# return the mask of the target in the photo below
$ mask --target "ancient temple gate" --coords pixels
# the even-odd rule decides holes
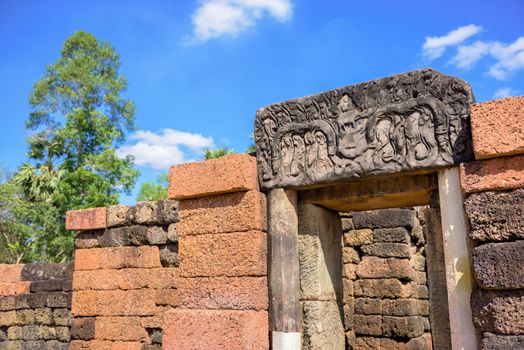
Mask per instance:
[[[472,278],[458,165],[473,160],[469,115],[474,98],[468,84],[462,80],[427,69],[389,77],[272,105],[257,111],[255,130],[259,183],[268,196],[269,270],[271,344],[273,349],[344,349],[345,344],[359,348],[388,348],[388,337],[403,338],[407,348],[425,349],[432,348],[475,349],[477,345],[470,304]],[[419,252],[400,226],[396,229],[354,230],[347,235],[348,253],[356,256],[352,264],[342,265],[341,224],[339,213],[388,208],[425,206],[428,242]],[[427,259],[427,269],[417,269],[417,259]],[[393,211],[389,221],[399,221]],[[355,308],[362,310],[360,315],[355,315]]]
[[[74,264],[0,265],[0,349],[39,349],[226,350],[459,349],[524,349],[524,131],[524,97],[514,97],[475,104],[469,85],[463,81],[428,69],[393,76],[269,106],[258,111],[255,122],[256,158],[243,154],[173,166],[170,171],[168,200],[68,211],[65,227],[76,232]]]

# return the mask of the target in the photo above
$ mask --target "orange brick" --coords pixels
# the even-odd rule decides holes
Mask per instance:
[[[185,199],[227,193],[250,190],[258,190],[257,169],[256,158],[245,154],[237,154],[199,162],[194,162],[182,164],[171,167],[169,178],[169,199]]]
[[[149,337],[147,332],[141,324],[141,317],[97,317],[95,321],[95,339],[100,340],[109,340],[116,341],[114,340],[127,341],[147,341]]]
[[[186,309],[221,309],[244,310],[267,310],[268,306],[268,286],[266,277],[220,277],[206,278],[201,277],[197,278],[181,278],[178,282],[178,288],[167,292],[162,290],[157,291],[156,305],[169,305]]]
[[[210,234],[194,236],[188,236],[180,237],[179,246],[179,252],[181,259],[179,270],[180,277],[202,277],[225,276],[265,276],[267,273],[267,238],[266,233],[258,231],[221,234]]]
[[[472,105],[471,108],[471,126],[473,142],[473,146],[476,159],[482,159],[513,155],[524,153],[524,96],[512,97],[494,100]]]
[[[106,228],[106,208],[105,207],[101,208],[96,208],[76,210],[66,211],[66,229],[71,230],[76,230],[80,231],[85,230],[89,230],[102,229]]]
[[[177,280],[177,268],[159,268],[145,269],[132,268],[116,270],[112,269],[79,271],[75,271],[73,278],[73,290],[105,290],[124,289],[122,290],[149,288],[156,289],[175,288]]]
[[[127,246],[123,247],[100,248],[86,249],[80,249],[75,252],[75,271],[84,270],[109,269],[132,268],[148,268],[161,267],[159,250],[157,246],[144,246],[136,247]]]
[[[72,340],[68,349],[73,350],[141,350],[141,343],[137,342],[117,342],[94,340],[90,341],[86,341]]]
[[[111,346],[111,350],[141,350],[142,348],[142,344],[138,342],[113,342]]]
[[[114,290],[112,291],[77,291],[73,293],[72,302],[72,315],[77,316],[147,316],[155,314],[155,290],[130,290],[128,291]]]
[[[21,281],[21,274],[22,270],[25,265],[23,264],[0,264],[0,282],[5,283],[10,283],[17,282]]]
[[[263,193],[255,191],[248,191],[201,198],[184,200],[180,202],[180,221],[177,226],[177,231],[180,236],[213,233],[239,232],[244,231],[255,230],[266,231],[266,199]]]
[[[497,158],[481,161],[477,161],[469,163],[461,164],[461,185],[464,193],[470,193],[491,190],[506,190],[524,187],[524,156],[518,156]]]
[[[30,293],[30,288],[31,282],[29,281],[20,281],[22,282],[8,283],[0,283],[0,296],[8,296],[15,295],[26,294]]]
[[[260,350],[269,349],[268,315],[266,311],[245,311],[223,310],[193,310],[178,309],[166,312],[164,319],[164,325],[163,348],[180,350],[209,349],[255,349]]]

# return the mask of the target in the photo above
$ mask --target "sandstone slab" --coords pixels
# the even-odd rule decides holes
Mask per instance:
[[[524,156],[518,154],[518,156],[495,158],[492,159],[461,164],[460,169],[461,186],[464,193],[469,193],[493,190],[506,190],[520,188],[524,187]]]
[[[471,128],[473,143],[473,147],[476,159],[484,159],[524,153],[524,96],[498,99],[471,105]]]
[[[163,347],[167,349],[187,350],[215,348],[222,349],[269,350],[269,340],[268,315],[266,311],[207,310],[195,310],[179,309],[166,312],[164,318],[165,329],[164,327]]]
[[[258,190],[256,159],[251,156],[243,154],[236,154],[199,162],[195,162],[182,164],[171,167],[169,177],[169,198],[174,199],[184,199],[201,197],[233,192],[253,190]]]

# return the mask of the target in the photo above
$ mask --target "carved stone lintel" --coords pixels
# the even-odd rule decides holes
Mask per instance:
[[[474,100],[470,87],[464,80],[444,75],[431,69],[424,69],[342,88],[294,100],[268,106],[257,111],[255,123],[255,134],[259,179],[263,190],[278,187],[296,187],[361,177],[450,166],[473,159],[469,125],[470,105]]]

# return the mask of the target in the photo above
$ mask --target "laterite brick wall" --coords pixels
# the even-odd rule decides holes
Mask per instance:
[[[25,264],[8,265],[0,264],[0,349],[49,349],[58,350],[67,349],[70,339],[70,332],[71,316],[70,312],[71,302],[71,266],[64,264]]]
[[[524,349],[524,154],[524,96],[491,101],[472,106],[471,121],[475,155],[477,161],[462,165],[461,170],[462,187],[465,197],[465,211],[470,227],[470,236],[473,245],[472,256],[473,269],[478,286],[473,293],[471,301],[474,323],[481,339],[481,349]]]
[[[236,155],[208,161],[186,164],[173,167],[170,174],[169,200],[139,203],[135,206],[114,206],[67,212],[67,228],[79,231],[76,242],[73,280],[71,349],[135,349],[140,350],[167,349],[269,349],[268,312],[266,202],[265,197],[258,189],[255,158],[245,155]]]

